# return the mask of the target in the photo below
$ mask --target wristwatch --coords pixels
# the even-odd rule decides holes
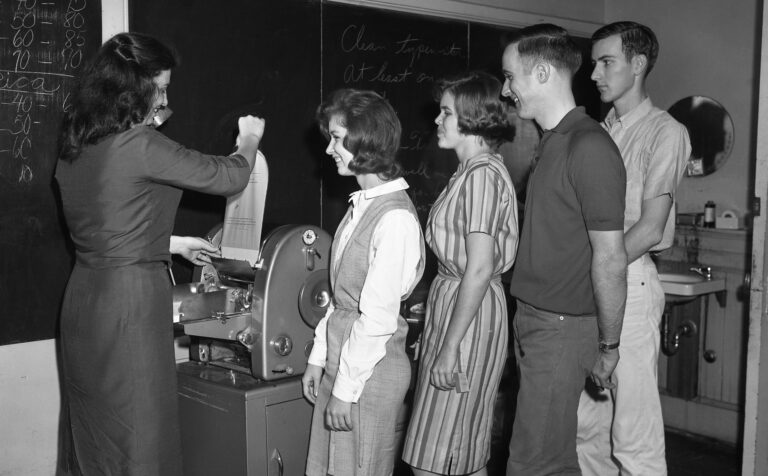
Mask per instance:
[[[609,344],[601,341],[600,343],[599,341],[599,351],[604,353],[610,350],[616,349],[619,348],[620,343],[618,341],[614,343]]]

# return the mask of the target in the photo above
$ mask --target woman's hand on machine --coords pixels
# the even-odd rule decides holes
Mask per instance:
[[[210,262],[210,256],[220,256],[221,253],[218,247],[213,244],[209,241],[199,237],[181,236],[172,235],[170,241],[170,253],[180,255],[195,265],[202,266]]]

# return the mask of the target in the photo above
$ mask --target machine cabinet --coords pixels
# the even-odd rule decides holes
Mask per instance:
[[[300,376],[271,382],[256,379],[249,375],[197,362],[177,363],[178,389],[185,476],[227,475],[232,476],[299,476],[304,474],[312,411],[312,407],[302,396]]]

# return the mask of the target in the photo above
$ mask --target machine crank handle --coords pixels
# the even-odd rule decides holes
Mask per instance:
[[[309,247],[304,249],[306,256],[306,261],[305,265],[307,270],[310,271],[314,270],[315,266],[315,257],[322,259],[320,253],[313,247]]]

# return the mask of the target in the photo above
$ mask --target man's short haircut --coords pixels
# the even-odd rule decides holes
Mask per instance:
[[[622,50],[627,60],[631,60],[635,56],[641,54],[646,56],[647,61],[646,76],[649,74],[655,64],[658,55],[659,45],[656,37],[654,33],[649,27],[635,22],[627,21],[619,21],[603,26],[594,33],[591,38],[592,46],[598,41],[614,35],[619,35],[622,42]]]
[[[556,25],[550,24],[539,24],[524,28],[508,36],[507,41],[508,46],[516,44],[518,52],[525,65],[526,70],[530,71],[534,64],[540,61],[549,63],[559,70],[567,71],[572,78],[581,66],[582,55],[580,50],[566,30]]]

